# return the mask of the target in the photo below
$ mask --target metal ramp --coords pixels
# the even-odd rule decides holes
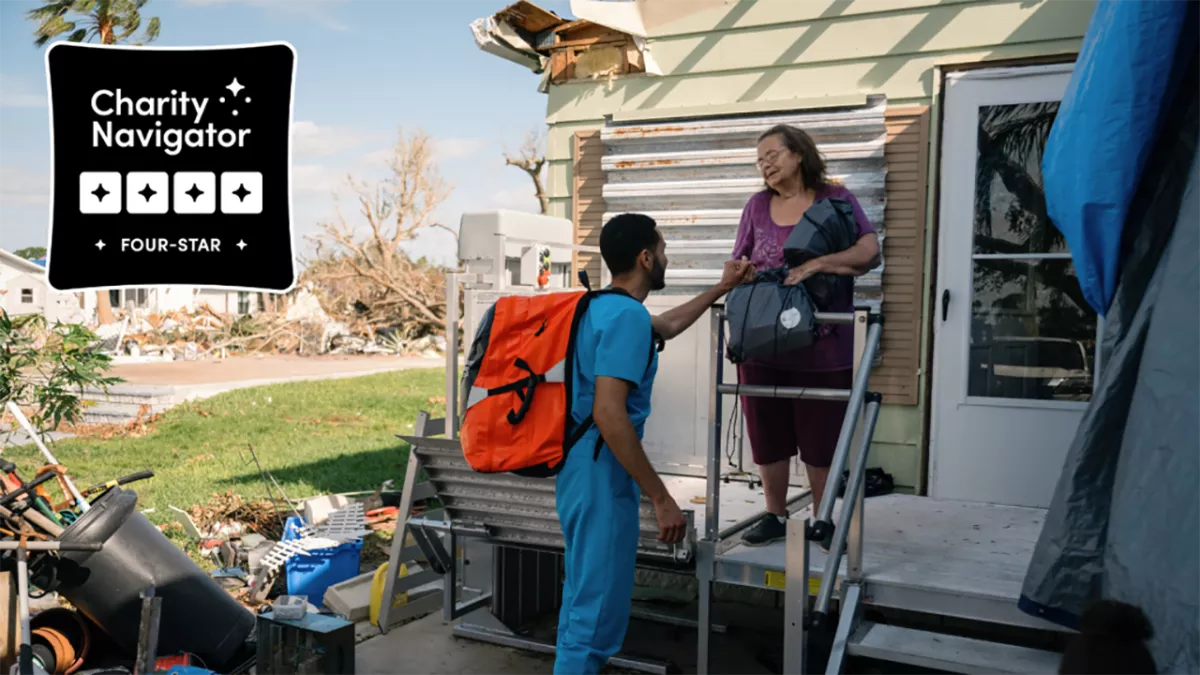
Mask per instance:
[[[653,509],[643,500],[638,566],[698,578],[699,606],[695,619],[672,619],[673,624],[697,628],[697,672],[708,673],[710,636],[714,629],[713,592],[717,583],[769,589],[784,593],[784,673],[843,672],[847,657],[864,657],[954,672],[1053,672],[1059,655],[1002,643],[862,620],[868,608],[896,609],[993,625],[1052,631],[1058,627],[1020,613],[1014,601],[1042,521],[1038,510],[939,501],[897,494],[864,500],[861,493],[882,398],[868,389],[869,367],[879,349],[883,318],[865,307],[852,314],[817,314],[818,322],[853,325],[856,349],[854,387],[850,391],[721,385],[724,342],[722,309],[713,309],[709,430],[707,477],[663,476],[689,520],[689,536],[676,547],[659,544]],[[443,576],[443,613],[459,636],[545,653],[554,653],[553,639],[536,639],[521,628],[530,617],[552,613],[560,600],[563,544],[556,513],[553,480],[479,474],[468,467],[454,433],[454,418],[430,421],[423,413],[412,436],[400,436],[412,446],[402,491],[401,514],[410,514],[414,497],[433,495],[437,509],[408,519],[407,525],[432,573]],[[809,506],[807,490],[789,494],[788,539],[766,547],[742,547],[739,534],[763,515],[761,494],[721,473],[721,395],[840,399],[849,403],[822,504]],[[661,674],[673,669],[670,663],[620,654],[610,662],[623,668]],[[827,663],[810,663],[808,642],[814,635],[832,646]],[[392,598],[412,583],[388,575],[384,598]],[[832,555],[826,556],[814,544],[827,536],[834,522]],[[380,614],[381,628],[391,624],[386,600]],[[844,499],[837,499],[843,472],[849,466]],[[393,560],[404,554],[401,543],[393,543]],[[703,502],[703,511],[688,511],[688,504]]]
[[[698,647],[698,673],[708,673],[712,586],[717,581],[784,590],[784,673],[805,673],[823,669],[829,675],[843,672],[849,655],[954,672],[1056,672],[1059,654],[993,641],[862,621],[867,607],[892,608],[993,625],[1060,631],[1056,626],[1022,614],[1016,606],[1020,585],[1041,526],[1041,510],[950,502],[901,495],[873,499],[868,509],[863,494],[866,468],[882,396],[868,390],[869,372],[879,347],[883,317],[859,309],[852,318],[855,332],[854,384],[821,504],[788,522],[788,536],[781,546],[755,551],[727,542],[711,530],[697,543],[701,601]],[[830,396],[827,392],[798,389],[742,387],[720,384],[723,335],[720,315],[714,312],[713,370],[716,374],[710,405],[710,419],[717,420],[713,434],[720,436],[721,393],[794,398]],[[816,634],[831,646],[823,668],[809,658],[808,640]],[[832,529],[833,543],[827,556],[812,545],[828,536]],[[864,526],[868,514],[880,516],[868,539]],[[912,536],[913,524],[929,524],[927,536]],[[875,558],[864,559],[864,542],[869,541]],[[710,442],[710,466],[716,462],[716,444]],[[837,498],[847,468],[844,498]],[[826,316],[825,321],[838,322],[841,317]]]

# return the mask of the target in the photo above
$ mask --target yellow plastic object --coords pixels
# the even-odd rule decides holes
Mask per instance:
[[[369,623],[378,627],[380,609],[382,605],[384,591],[386,583],[386,574],[389,564],[384,562],[375,572],[372,582],[369,610]],[[397,594],[392,604],[393,610],[408,603],[408,591]],[[406,565],[401,563],[399,578],[407,577],[408,571]]]

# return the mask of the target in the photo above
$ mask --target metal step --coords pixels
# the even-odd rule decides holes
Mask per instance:
[[[883,624],[864,623],[847,644],[847,654],[936,670],[967,674],[1009,673],[1035,675],[1058,672],[1061,654],[1005,644]]]

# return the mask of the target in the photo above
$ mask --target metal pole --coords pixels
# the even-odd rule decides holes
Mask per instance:
[[[48,448],[43,442],[35,429],[21,411],[14,401],[10,400],[6,405],[9,410],[37,446],[49,464],[58,465],[59,463]],[[64,473],[62,477],[68,489],[82,513],[86,513],[90,507],[69,476]]]
[[[708,412],[710,422],[709,445],[707,461],[706,519],[705,538],[714,542],[718,541],[719,531],[719,502],[721,463],[721,418],[722,412],[720,388],[723,377],[723,332],[722,327],[724,315],[723,309],[714,307],[711,311],[710,376],[712,380]]]
[[[709,644],[712,627],[712,618],[711,609],[713,590],[713,577],[715,573],[715,559],[717,543],[706,539],[698,543],[697,554],[697,573],[699,588],[699,599],[697,637],[697,675],[707,675],[709,671],[710,648]]]
[[[740,395],[752,397],[761,397],[781,399],[794,399],[840,401],[848,401],[851,397],[851,391],[842,389],[772,386],[762,385],[722,384],[717,387],[718,393],[729,395]]]
[[[849,522],[853,516],[854,507],[862,493],[865,474],[865,466],[874,429],[880,411],[880,398],[878,394],[872,393],[866,406],[864,432],[858,443],[855,454],[855,471],[848,480],[839,520],[843,523]],[[829,554],[826,559],[821,586],[813,614],[826,614],[834,591],[842,557],[842,550],[846,543],[850,528],[838,528],[835,532]]]
[[[805,536],[810,520],[788,519],[787,526],[785,569],[786,580],[784,597],[785,603],[784,647],[783,674],[788,675],[798,675],[805,672],[807,629],[806,615],[809,596],[809,543]]]
[[[855,314],[850,312],[835,313],[823,312],[816,312],[814,315],[814,321],[818,324],[828,324],[832,325],[839,324],[843,324],[848,325],[854,322]]]
[[[848,530],[848,577],[855,582],[862,578],[862,555],[865,489],[861,489],[858,493]],[[866,344],[869,310],[857,309],[855,313],[854,332],[854,376],[857,380],[859,372],[864,368],[869,371],[873,366],[873,362],[863,362],[863,352]],[[857,467],[852,464],[850,468],[850,476],[858,473]],[[871,442],[873,430],[865,432],[869,443]],[[857,434],[864,434],[864,430],[859,426]]]
[[[23,542],[7,540],[0,542],[0,550],[52,551],[102,551],[102,543],[65,544],[58,541],[27,541]]]
[[[457,414],[458,400],[457,392],[458,386],[458,353],[459,349],[458,328],[460,314],[459,293],[459,275],[455,273],[446,274],[447,295],[446,300],[446,352],[447,366],[445,376],[446,408],[446,438],[453,439],[458,437],[458,418]]]
[[[17,560],[18,603],[21,628],[19,654],[19,669],[20,675],[33,675],[32,638],[30,619],[28,569],[28,552],[23,548],[18,548],[16,554]]]
[[[507,236],[503,234],[496,234],[498,250],[496,259],[493,266],[494,280],[494,287],[496,291],[503,292],[507,286],[507,277],[508,273],[507,266]]]
[[[816,528],[833,526],[831,520],[842,472],[845,468],[857,421],[857,415],[847,414],[844,419],[826,485],[824,496],[819,508]],[[868,319],[868,329],[866,345],[863,352],[862,361],[868,364],[873,362],[879,346],[882,328],[882,316],[873,312]],[[870,367],[859,369],[851,392],[847,412],[861,409],[866,393]]]
[[[450,559],[443,580],[443,621],[447,623],[452,622],[458,618],[456,612],[457,604],[458,566],[458,539],[455,531],[452,527],[447,535],[449,547],[449,555]]]

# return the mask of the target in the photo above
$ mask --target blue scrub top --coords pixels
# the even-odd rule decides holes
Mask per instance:
[[[652,348],[651,315],[643,304],[627,296],[612,294],[596,296],[591,302],[582,320],[577,334],[573,382],[574,400],[572,406],[572,416],[576,423],[582,422],[591,412],[594,404],[596,377],[603,376],[622,379],[634,385],[627,399],[627,411],[639,437],[643,436],[645,422],[651,411],[651,391],[658,364],[657,352],[646,367]],[[596,432],[593,427],[585,436],[594,442]]]

